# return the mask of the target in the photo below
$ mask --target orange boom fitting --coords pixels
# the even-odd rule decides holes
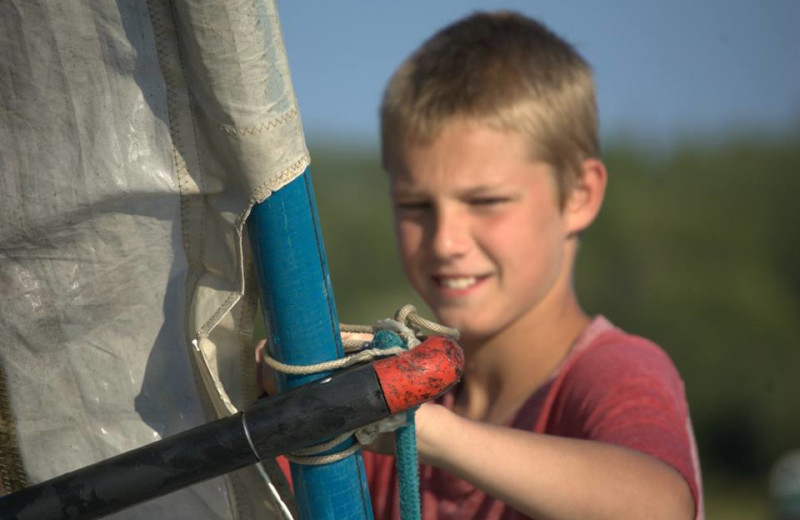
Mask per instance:
[[[460,380],[464,366],[463,350],[453,341],[442,336],[432,336],[412,350],[400,356],[381,359],[374,362],[373,367],[376,373],[387,405],[393,415],[439,396]]]

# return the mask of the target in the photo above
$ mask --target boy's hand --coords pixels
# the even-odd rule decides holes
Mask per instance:
[[[420,451],[420,457],[427,458],[424,450],[428,448],[432,443],[426,439],[426,435],[435,435],[436,428],[436,424],[431,424],[431,421],[436,421],[437,414],[442,413],[451,413],[443,407],[437,404],[427,402],[420,405],[415,414],[415,420],[418,448],[423,448]],[[395,456],[395,437],[394,432],[387,432],[381,434],[371,443],[363,447],[369,451],[383,455]]]
[[[341,335],[341,339],[343,343],[350,341],[358,341],[362,343],[367,343],[372,341],[374,335],[370,333],[343,332],[342,332]]]
[[[443,434],[439,429],[440,418],[442,414],[451,414],[453,413],[437,403],[425,402],[418,407],[415,414],[415,422],[417,442],[420,457],[423,462],[432,460],[432,454],[436,449],[436,441],[440,441]],[[379,435],[374,442],[363,447],[369,451],[383,455],[395,456],[395,439],[394,432],[388,432]]]
[[[363,445],[363,448],[371,452],[383,455],[394,456],[395,454],[395,437],[393,432],[386,432],[388,433],[383,433],[377,436],[373,442],[369,444]]]

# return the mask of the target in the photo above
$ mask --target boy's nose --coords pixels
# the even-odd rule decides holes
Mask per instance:
[[[467,252],[469,245],[469,236],[467,223],[463,217],[458,215],[454,212],[446,211],[437,211],[435,227],[431,242],[433,253],[440,258],[448,258],[462,255]]]

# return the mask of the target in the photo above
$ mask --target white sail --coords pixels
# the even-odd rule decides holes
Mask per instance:
[[[241,231],[251,206],[302,173],[309,161],[290,79],[274,1],[264,0],[69,2],[0,0],[0,362],[5,380],[8,409],[28,483],[36,483],[173,434],[244,406],[255,397],[251,331],[256,291],[245,291],[245,281],[252,279]],[[114,515],[118,519],[247,519],[281,517],[254,469],[248,468]]]

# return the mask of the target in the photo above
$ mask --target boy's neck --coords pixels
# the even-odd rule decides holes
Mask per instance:
[[[569,280],[567,287],[551,296],[551,301],[543,301],[541,305],[498,334],[480,341],[466,341],[462,343],[465,349],[467,362],[464,375],[456,397],[455,411],[460,415],[473,419],[499,424],[505,424],[534,391],[547,381],[553,372],[567,356],[576,340],[591,321],[580,307]]]

